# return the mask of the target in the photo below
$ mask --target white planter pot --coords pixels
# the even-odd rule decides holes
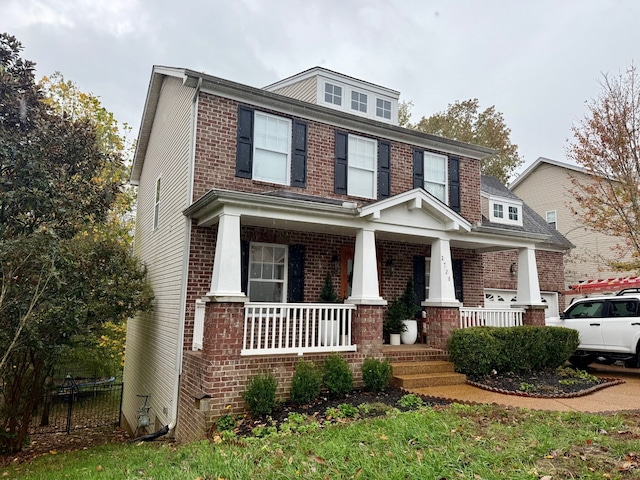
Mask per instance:
[[[402,320],[406,328],[404,332],[401,333],[401,340],[403,344],[413,344],[416,342],[418,333],[417,324],[417,320]]]
[[[401,334],[390,334],[390,345],[400,345],[401,341]]]

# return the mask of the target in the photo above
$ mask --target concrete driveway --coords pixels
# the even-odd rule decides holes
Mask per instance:
[[[600,377],[616,378],[624,380],[625,383],[605,388],[584,396],[573,398],[547,399],[509,395],[491,392],[468,385],[457,385],[424,388],[413,390],[417,393],[429,396],[444,398],[462,403],[466,402],[485,403],[539,410],[595,412],[605,412],[640,409],[640,369],[633,369],[615,366],[593,364],[590,368],[590,372]]]

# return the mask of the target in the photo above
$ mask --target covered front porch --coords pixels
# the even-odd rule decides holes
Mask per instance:
[[[387,302],[400,295],[408,278],[415,279],[416,291],[426,315],[427,345],[444,350],[452,329],[481,325],[505,326],[544,322],[534,247],[531,239],[494,234],[474,226],[420,188],[362,207],[349,202],[219,191],[210,193],[184,212],[198,222],[193,228],[215,231],[215,252],[208,291],[200,294],[196,300],[191,349],[207,349],[203,341],[205,310],[211,304],[241,304],[243,320],[238,356],[317,353],[339,351],[379,355],[382,344],[382,322]],[[510,309],[484,309],[482,254],[501,250],[517,250],[517,305]],[[327,274],[335,281],[341,303],[320,302],[320,285]]]

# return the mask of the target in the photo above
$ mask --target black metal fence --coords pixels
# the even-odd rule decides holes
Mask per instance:
[[[117,382],[115,378],[88,381],[76,380],[68,376],[62,384],[48,389],[41,400],[31,422],[30,434],[36,434],[62,432],[70,433],[71,430],[112,425],[116,426],[120,423],[123,383]]]

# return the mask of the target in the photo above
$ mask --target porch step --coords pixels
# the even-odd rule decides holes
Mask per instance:
[[[413,389],[437,386],[464,384],[466,381],[466,376],[455,372],[453,363],[444,361],[426,361],[422,362],[406,362],[392,363],[392,371],[393,376],[391,384],[397,387],[410,390]]]

